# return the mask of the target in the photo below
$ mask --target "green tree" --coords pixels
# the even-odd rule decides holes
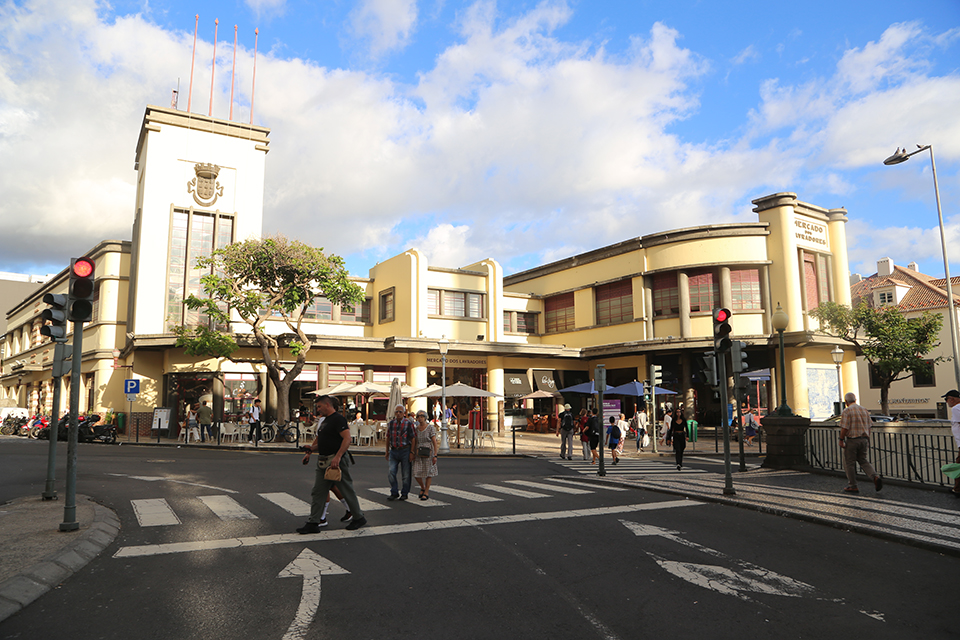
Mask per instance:
[[[323,250],[280,236],[236,242],[215,252],[211,256],[197,259],[197,267],[211,272],[201,278],[204,297],[191,296],[184,302],[190,309],[199,310],[213,322],[176,327],[177,345],[191,355],[225,358],[236,361],[234,355],[240,348],[238,341],[248,340],[251,332],[270,377],[278,392],[278,422],[288,421],[290,416],[289,395],[290,386],[302,369],[312,345],[311,339],[302,328],[305,309],[320,295],[335,304],[352,305],[361,303],[364,298],[362,289],[350,281],[341,256],[323,254]],[[250,328],[245,331],[234,331],[237,317]],[[295,358],[294,366],[286,369],[281,360]]]
[[[908,378],[918,373],[929,373],[936,362],[945,361],[943,357],[929,359],[925,357],[931,350],[939,345],[938,338],[943,322],[942,315],[925,312],[920,317],[908,318],[896,307],[872,308],[864,302],[853,308],[833,302],[824,302],[810,314],[820,321],[822,330],[853,344],[875,371],[874,379],[880,384],[880,399],[882,413],[889,415],[889,389],[892,382]]]

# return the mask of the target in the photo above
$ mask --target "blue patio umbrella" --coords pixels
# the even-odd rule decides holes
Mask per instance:
[[[633,381],[625,384],[609,388],[604,392],[608,395],[622,395],[639,397],[644,395],[644,384],[637,381]],[[676,392],[659,387],[654,387],[655,394],[659,395],[663,394],[672,395],[676,395]]]
[[[593,380],[558,390],[561,393],[573,393],[593,395],[597,393],[594,382]]]

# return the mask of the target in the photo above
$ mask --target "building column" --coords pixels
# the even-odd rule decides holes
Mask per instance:
[[[654,338],[654,320],[653,297],[653,276],[644,275],[643,280],[644,310],[646,333],[645,339],[650,340]],[[643,379],[647,376],[644,376],[638,379]]]
[[[491,355],[487,359],[487,390],[502,396],[505,392],[504,385],[504,357]],[[502,398],[488,398],[486,405],[486,430],[495,431],[502,434],[503,426],[500,420],[500,416],[503,403]]]
[[[427,364],[427,353],[411,353],[409,356],[407,372],[407,384],[415,388],[423,388],[427,386],[428,369]],[[428,403],[427,398],[417,398],[413,400],[412,410],[415,412],[421,410],[427,411],[429,416]]]
[[[680,338],[688,338],[692,336],[692,331],[690,313],[690,299],[688,275],[683,271],[678,271],[678,294],[679,302]]]
[[[773,332],[772,325],[772,317],[774,310],[771,300],[770,281],[770,272],[768,264],[760,267],[760,283],[761,305],[764,311],[763,318],[763,334],[769,334]]]
[[[731,272],[730,268],[726,266],[720,267],[720,280],[719,284],[720,288],[720,306],[728,309],[732,309],[732,295]]]
[[[687,352],[682,352],[680,356],[681,379],[680,384],[685,417],[689,419],[694,414],[695,402],[695,393],[690,383],[693,374],[691,358],[691,354]]]
[[[807,378],[807,363],[803,349],[793,348],[787,348],[785,356],[788,376],[787,387],[788,403],[796,415],[808,417],[810,413]]]

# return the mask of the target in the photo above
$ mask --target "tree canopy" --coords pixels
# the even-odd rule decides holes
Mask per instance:
[[[261,350],[262,360],[278,391],[278,421],[289,420],[289,391],[291,383],[301,371],[312,343],[302,326],[305,310],[319,296],[335,304],[350,306],[364,302],[363,289],[350,281],[341,256],[323,254],[323,250],[279,236],[236,242],[197,260],[197,268],[208,272],[201,279],[204,297],[192,295],[184,301],[188,308],[201,311],[201,319],[210,319],[193,326],[181,325],[174,329],[178,336],[177,346],[183,347],[188,354],[233,359],[239,348],[233,326],[238,318],[249,327],[243,333],[251,332]],[[284,348],[295,358],[295,365],[287,370],[283,366]],[[283,323],[279,329],[267,324]]]
[[[889,414],[889,388],[893,382],[908,378],[918,373],[929,373],[935,363],[946,359],[941,357],[931,359],[925,357],[931,350],[939,345],[938,338],[943,322],[942,315],[925,312],[918,317],[908,318],[896,307],[890,306],[874,308],[863,302],[853,308],[833,302],[824,302],[810,314],[820,321],[822,330],[853,344],[873,368],[875,380],[880,385],[881,405],[883,414]]]

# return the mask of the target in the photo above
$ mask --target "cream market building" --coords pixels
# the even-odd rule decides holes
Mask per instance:
[[[319,298],[303,310],[315,345],[291,392],[291,407],[311,398],[308,392],[343,381],[391,382],[395,377],[417,388],[441,382],[440,339],[449,340],[446,384],[460,381],[498,393],[505,399],[480,405],[479,418],[490,429],[501,430],[532,412],[552,412],[555,401],[517,401],[534,390],[556,391],[591,379],[596,365],[605,364],[610,385],[645,379],[650,364],[661,364],[671,399],[708,422],[719,420],[719,404],[713,391],[697,380],[697,357],[712,347],[712,308],[731,308],[734,337],[746,342],[750,369],[771,371],[770,380],[751,384],[748,402],[766,409],[778,405],[777,336],[771,321],[778,303],[790,318],[784,333],[787,401],[797,414],[818,418],[829,415],[840,388],[830,352],[840,341],[820,333],[809,312],[825,299],[850,304],[845,229],[847,211],[804,203],[794,193],[778,193],[753,200],[756,221],[679,229],[638,237],[508,276],[494,257],[454,268],[433,264],[415,247],[371,267],[366,275],[352,278],[366,292],[363,304],[345,309]],[[200,292],[196,259],[225,245],[261,234],[265,163],[272,143],[268,129],[150,105],[145,111],[133,158],[137,181],[130,240],[104,240],[86,254],[97,262],[94,319],[84,327],[80,410],[129,412],[140,431],[149,435],[154,408],[169,407],[175,421],[185,402],[210,399],[218,419],[235,421],[257,396],[272,413],[277,396],[248,334],[237,335],[241,348],[232,360],[198,359],[175,347],[174,325],[207,321],[182,304],[187,295]],[[66,291],[66,269],[8,310],[0,393],[37,412],[50,410],[52,345],[40,335],[43,293]],[[846,354],[841,369],[843,389],[858,389],[858,372],[854,354]],[[141,393],[133,404],[124,399],[122,380],[139,378]],[[587,396],[564,395],[577,409],[591,401]],[[624,412],[632,412],[637,400],[622,397]],[[67,377],[62,382],[65,393],[74,382]],[[461,404],[461,417],[475,407]]]

